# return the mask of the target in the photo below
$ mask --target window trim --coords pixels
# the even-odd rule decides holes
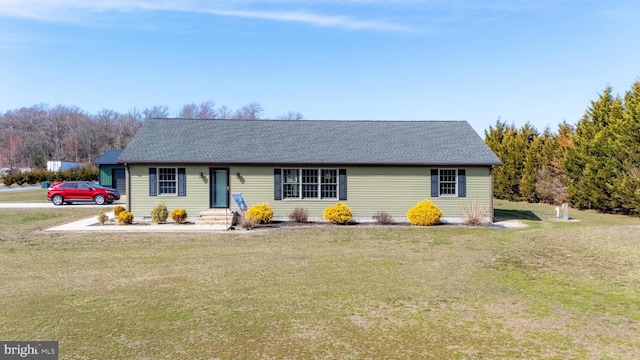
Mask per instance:
[[[438,168],[438,197],[459,197],[459,169],[457,168]],[[447,181],[445,182],[441,181],[442,173],[442,171],[446,171],[444,170],[448,171],[452,170],[455,171],[455,182]],[[453,194],[448,194],[442,193],[441,183],[447,183],[449,184],[454,183],[455,187],[455,193]]]
[[[156,167],[157,174],[156,177],[156,182],[157,196],[168,196],[166,197],[178,196],[178,182],[179,184],[178,176],[179,170],[178,172],[178,167]],[[160,179],[161,175],[160,173],[160,169],[173,169],[174,173],[175,180],[172,181],[176,184],[174,185],[175,192],[171,193],[162,193],[161,190],[160,184],[161,180]],[[167,180],[162,180],[165,182],[170,182]]]

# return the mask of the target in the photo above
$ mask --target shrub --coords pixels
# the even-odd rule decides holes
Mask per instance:
[[[124,225],[133,223],[133,219],[134,217],[132,213],[128,211],[124,210],[117,215],[118,221],[118,223]]]
[[[427,199],[417,204],[413,207],[407,212],[407,217],[412,225],[423,226],[428,226],[438,224],[443,214],[439,208]]]
[[[113,211],[115,216],[117,217],[120,213],[126,210],[124,207],[117,205],[119,206],[115,206]]]
[[[246,217],[252,218],[254,220],[258,223],[269,223],[273,217],[273,211],[267,202],[260,204],[256,204],[251,207],[246,213]]]
[[[308,213],[306,209],[300,208],[295,208],[288,216],[290,220],[291,221],[297,223],[304,223],[308,222]]]
[[[108,216],[106,215],[104,211],[100,211],[98,215],[97,219],[100,224],[104,225],[104,223],[108,220]]]
[[[255,227],[258,223],[256,220],[248,216],[240,216],[239,223],[239,225],[243,228],[251,228]]]
[[[486,205],[473,201],[475,202],[468,203],[463,209],[463,213],[465,224],[473,226],[486,226],[490,224],[490,214],[489,209]]]
[[[152,221],[157,224],[165,223],[169,215],[168,210],[164,202],[160,202],[152,209],[151,214]]]
[[[392,216],[387,213],[383,211],[378,211],[374,217],[374,219],[377,223],[385,225],[391,225],[395,224],[395,222]]]
[[[12,185],[14,181],[14,179],[13,175],[9,174],[8,174],[3,177],[3,181],[4,185],[8,187]]]
[[[337,224],[345,224],[349,222],[353,219],[353,216],[350,209],[342,202],[338,202],[337,204],[324,209],[323,213],[323,217],[328,220],[332,223]]]
[[[171,211],[171,216],[175,223],[182,224],[186,221],[187,215],[186,209],[175,209]]]
[[[24,173],[18,173],[14,175],[13,176],[13,183],[18,184],[16,185],[22,186],[26,182]]]

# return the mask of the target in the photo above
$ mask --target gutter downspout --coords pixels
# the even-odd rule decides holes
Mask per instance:
[[[125,174],[126,186],[125,184],[127,196],[126,205],[126,209],[131,212],[131,185],[130,176],[129,165],[126,163],[124,164],[125,168]]]
[[[491,222],[493,223],[495,219],[494,202],[494,187],[493,170],[495,166],[493,164],[490,169],[490,204],[491,218]]]

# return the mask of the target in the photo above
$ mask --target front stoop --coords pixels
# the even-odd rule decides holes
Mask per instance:
[[[227,227],[231,226],[233,216],[229,209],[210,209],[198,213],[198,217],[195,221],[195,224],[218,225]]]

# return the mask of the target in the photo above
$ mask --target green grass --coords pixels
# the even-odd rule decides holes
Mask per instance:
[[[97,215],[98,209],[59,208],[26,210],[0,209],[0,288],[0,339],[39,339],[60,341],[60,359],[240,358],[403,359],[510,359],[533,358],[581,359],[634,359],[640,357],[640,240],[639,219],[572,211],[573,222],[555,222],[550,206],[495,202],[503,215],[519,218],[529,227],[516,229],[469,228],[461,226],[413,227],[335,226],[304,228],[287,228],[207,234],[136,234],[50,233],[41,230],[74,219]]]
[[[0,191],[0,202],[48,202],[46,197],[47,193],[47,189],[35,189],[31,190],[5,191]]]

